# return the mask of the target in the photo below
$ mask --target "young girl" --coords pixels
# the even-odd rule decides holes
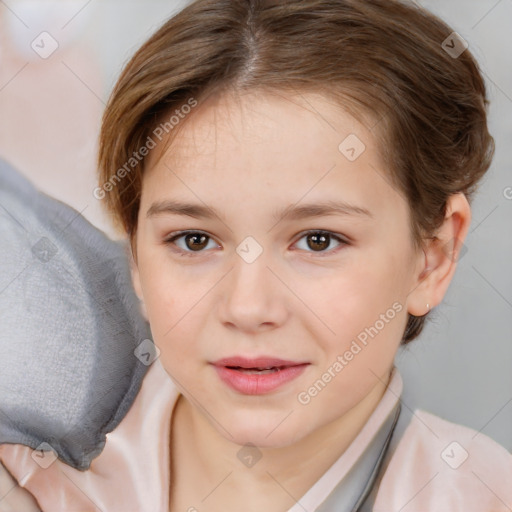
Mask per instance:
[[[142,47],[123,70],[104,114],[99,153],[100,178],[96,193],[131,243],[133,280],[159,351],[127,416],[107,438],[105,449],[84,474],[57,461],[25,486],[43,510],[164,511],[379,511],[512,511],[512,456],[489,437],[422,411],[409,411],[401,405],[402,380],[393,362],[397,349],[419,336],[429,312],[441,302],[455,273],[459,251],[471,221],[469,202],[479,180],[490,166],[494,145],[486,125],[486,91],[478,67],[464,40],[436,17],[413,5],[391,0],[258,0],[197,0],[167,22]],[[17,479],[26,474],[15,465],[26,446],[2,451],[2,461]]]

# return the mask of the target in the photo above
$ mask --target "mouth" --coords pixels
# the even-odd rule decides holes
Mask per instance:
[[[226,368],[238,371],[248,375],[252,375],[276,373],[285,368],[287,368],[286,366],[280,367],[258,368],[245,368],[237,366],[226,366]]]
[[[212,363],[215,368],[220,379],[232,389],[242,394],[251,395],[263,394],[268,393],[282,386],[300,375],[310,363],[306,362],[285,360],[271,357],[247,358],[240,356],[221,359]]]

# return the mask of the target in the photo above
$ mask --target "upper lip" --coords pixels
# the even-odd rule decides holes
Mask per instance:
[[[310,363],[305,362],[291,361],[278,358],[262,356],[255,358],[249,358],[241,356],[233,356],[235,357],[222,358],[212,363],[213,365],[218,366],[228,367],[255,368],[262,369],[267,368],[288,367],[301,365]]]

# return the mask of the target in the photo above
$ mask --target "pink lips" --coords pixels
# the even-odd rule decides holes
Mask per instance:
[[[309,363],[292,361],[268,357],[260,357],[251,359],[240,356],[220,359],[213,364],[221,380],[233,389],[243,394],[252,395],[265,394],[270,392],[299,376],[305,369]]]

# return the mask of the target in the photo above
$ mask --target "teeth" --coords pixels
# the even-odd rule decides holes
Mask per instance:
[[[280,370],[277,368],[261,369],[253,369],[237,368],[237,370],[250,375],[253,374],[268,374],[277,372]]]
[[[280,367],[253,367],[249,368],[237,366],[227,366],[227,368],[238,370],[268,370],[276,368],[280,369]]]
[[[255,374],[263,375],[267,374],[274,373],[281,371],[284,367],[276,367],[254,368],[246,368],[238,366],[227,366],[228,369],[235,370],[244,373],[248,375],[257,375]]]

